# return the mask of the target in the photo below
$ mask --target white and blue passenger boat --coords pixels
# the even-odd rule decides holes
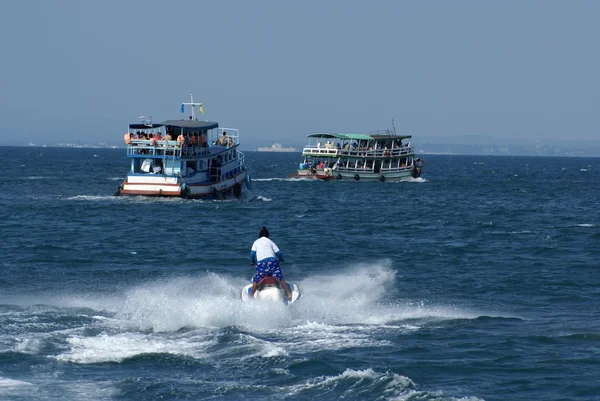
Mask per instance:
[[[182,114],[185,106],[191,106],[192,112],[188,120],[170,120],[153,124],[150,117],[140,116],[141,123],[130,124],[124,138],[127,149],[127,157],[130,161],[130,169],[127,176],[118,189],[116,195],[150,196],[224,199],[230,197],[240,198],[244,184],[248,189],[250,185],[250,177],[244,162],[244,154],[238,150],[239,144],[239,129],[219,127],[218,122],[200,121],[195,118],[195,108],[203,112],[202,103],[195,103],[191,94],[191,102],[181,104]]]
[[[303,149],[301,161],[295,174],[290,174],[290,177],[301,178],[315,178],[325,180],[376,180],[383,181],[390,180],[397,181],[420,177],[423,161],[415,156],[415,151],[411,144],[412,135],[397,135],[395,129],[391,130],[374,131],[368,134],[346,133],[315,133],[308,135],[309,142]]]

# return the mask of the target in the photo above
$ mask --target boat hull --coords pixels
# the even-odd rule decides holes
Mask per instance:
[[[384,172],[377,173],[369,172],[347,171],[335,171],[335,179],[339,180],[370,181],[406,181],[415,178],[412,169],[400,170],[402,171]]]
[[[117,195],[134,196],[180,197],[185,198],[204,198],[223,199],[231,197],[237,198],[241,196],[244,183],[248,187],[247,171],[243,171],[238,174],[228,179],[219,182],[207,183],[204,182],[198,183],[177,176],[147,175],[142,176],[133,174],[127,176],[117,191]]]

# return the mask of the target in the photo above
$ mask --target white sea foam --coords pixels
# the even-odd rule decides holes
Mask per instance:
[[[299,281],[290,280],[299,285],[304,295],[290,307],[279,303],[240,301],[240,292],[246,280],[207,272],[197,276],[157,280],[137,285],[120,294],[96,296],[85,295],[39,296],[34,300],[39,313],[39,303],[70,308],[89,308],[95,312],[80,315],[89,319],[80,327],[40,334],[41,341],[35,336],[16,345],[24,352],[34,352],[50,337],[52,342],[58,341],[62,350],[55,359],[77,363],[119,362],[125,359],[148,353],[163,353],[215,360],[286,357],[290,354],[370,347],[389,347],[393,344],[382,338],[381,333],[393,331],[399,334],[417,331],[424,325],[431,327],[431,321],[461,318],[475,318],[482,315],[464,309],[443,305],[428,305],[426,300],[416,301],[400,300],[395,292],[397,270],[391,267],[390,260],[348,266],[328,275],[311,276]],[[227,327],[240,327],[244,333],[240,333],[225,347],[215,347],[215,332]],[[90,334],[84,328],[92,328],[100,334]]]
[[[370,368],[361,370],[347,369],[338,375],[330,376],[320,376],[309,380],[304,383],[288,387],[283,390],[292,395],[301,396],[305,391],[311,394],[316,390],[325,393],[331,391],[342,392],[337,398],[369,399],[372,391],[376,389],[379,392],[383,391],[385,400],[402,401],[417,399],[442,399],[456,401],[483,401],[475,397],[466,397],[458,399],[453,397],[445,397],[441,391],[434,392],[417,389],[416,384],[408,377],[389,371],[381,373]]]
[[[87,201],[91,200],[95,201],[100,200],[114,200],[118,198],[112,195],[106,195],[102,196],[98,195],[77,195],[75,196],[68,197],[65,199],[72,200],[82,200]]]
[[[343,382],[348,388],[344,391],[344,395],[354,398],[361,395],[368,399],[369,392],[374,386],[385,387],[386,399],[401,400],[407,400],[413,397],[417,398],[421,397],[425,397],[427,393],[414,390],[415,385],[410,378],[397,374],[389,372],[383,373],[377,373],[372,369],[358,370],[348,369],[338,375],[332,376],[321,376],[310,380],[302,384],[292,386],[286,390],[295,395],[300,395],[305,391],[313,392],[316,388],[323,392],[330,391],[335,388]],[[341,395],[340,398],[346,398]]]
[[[289,181],[289,179],[285,178],[253,178],[252,181],[261,182],[265,182],[282,181]]]
[[[399,184],[408,183],[423,183],[428,182],[428,180],[422,177],[416,177],[418,178],[410,177],[411,176],[403,178],[401,179],[403,180],[395,181],[391,181],[391,182]]]
[[[33,384],[28,382],[1,377],[0,378],[0,394],[2,394],[4,389],[5,390],[13,388],[17,388],[28,387],[33,386]]]
[[[278,303],[262,302],[241,302],[240,297],[241,288],[247,283],[244,277],[234,277],[209,272],[195,276],[155,280],[132,287],[120,294],[79,295],[67,294],[29,297],[25,300],[13,299],[9,303],[31,305],[40,304],[72,308],[87,308],[105,313],[90,313],[89,316],[100,323],[126,327],[134,331],[175,332],[183,328],[198,328],[211,329],[234,326],[241,326],[250,330],[267,331],[284,329],[338,331],[355,331],[358,326],[378,326],[391,325],[401,329],[414,330],[414,319],[440,319],[475,318],[483,314],[446,305],[431,305],[425,300],[402,300],[395,291],[398,270],[391,266],[391,261],[385,260],[337,268],[330,274],[311,275],[301,280],[287,279],[299,285],[302,297],[290,307]],[[410,328],[404,326],[404,320],[410,320]]]
[[[103,334],[91,337],[77,336],[71,336],[66,339],[69,350],[54,357],[58,360],[85,364],[107,362],[119,362],[125,359],[143,354],[160,353],[166,353],[176,355],[183,355],[202,358],[204,349],[213,343],[209,341],[199,341],[194,338],[188,338],[177,336],[164,337],[153,334],[145,334],[128,332],[119,334]]]
[[[2,377],[0,375],[0,399],[4,399],[6,397],[16,397],[16,399],[31,399],[31,394],[35,391],[36,387],[34,384],[29,382]],[[5,399],[13,399],[11,398],[7,398]]]
[[[273,200],[270,198],[268,198],[261,195],[259,195],[255,198],[258,200],[260,200],[266,202],[270,202]]]

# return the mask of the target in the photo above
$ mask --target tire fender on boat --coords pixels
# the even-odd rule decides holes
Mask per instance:
[[[338,173],[337,178],[338,180],[342,180],[342,178],[343,178],[341,174]]]
[[[355,174],[354,178],[357,182],[358,180],[359,182],[360,178],[359,174]]]
[[[385,177],[382,173],[382,175],[380,175],[379,179],[381,182],[385,182]]]
[[[189,187],[186,183],[182,183],[180,189],[181,187],[180,192],[183,197],[187,197],[188,196],[190,191],[189,192]]]
[[[242,191],[242,187],[240,183],[236,182],[233,186],[233,196],[234,194],[235,198],[239,198],[241,195]]]
[[[251,190],[252,181],[251,178],[250,173],[247,172],[245,179],[246,186],[248,190]]]

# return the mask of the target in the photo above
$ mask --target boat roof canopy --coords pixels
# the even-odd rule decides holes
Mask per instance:
[[[324,133],[312,133],[314,134],[310,134],[306,137],[315,138],[337,138],[336,134]]]
[[[191,129],[207,130],[217,128],[219,123],[215,122],[205,121],[187,120],[169,120],[159,123],[166,126],[171,126],[175,127]]]
[[[372,137],[368,135],[362,134],[342,134],[322,133],[315,133],[308,135],[308,137],[313,138],[323,138],[346,139],[350,139],[359,140],[361,139],[368,140],[372,139]]]
[[[314,133],[307,136],[307,137],[312,138],[331,138],[345,140],[369,140],[392,139],[405,139],[413,137],[410,135],[371,135],[352,133],[341,134],[323,133]]]
[[[336,134],[338,138],[342,139],[361,140],[369,140],[373,139],[370,135],[362,134],[349,133],[347,134]]]
[[[318,133],[314,133],[307,136],[313,138],[331,138],[345,140],[345,139],[356,140],[370,140],[374,138],[369,135],[363,134],[348,133],[346,134]]]
[[[129,124],[129,128],[132,129],[143,129],[158,128],[163,126],[163,124]]]
[[[389,139],[398,139],[402,140],[403,139],[407,139],[412,138],[412,135],[371,135],[371,136],[374,140]]]

